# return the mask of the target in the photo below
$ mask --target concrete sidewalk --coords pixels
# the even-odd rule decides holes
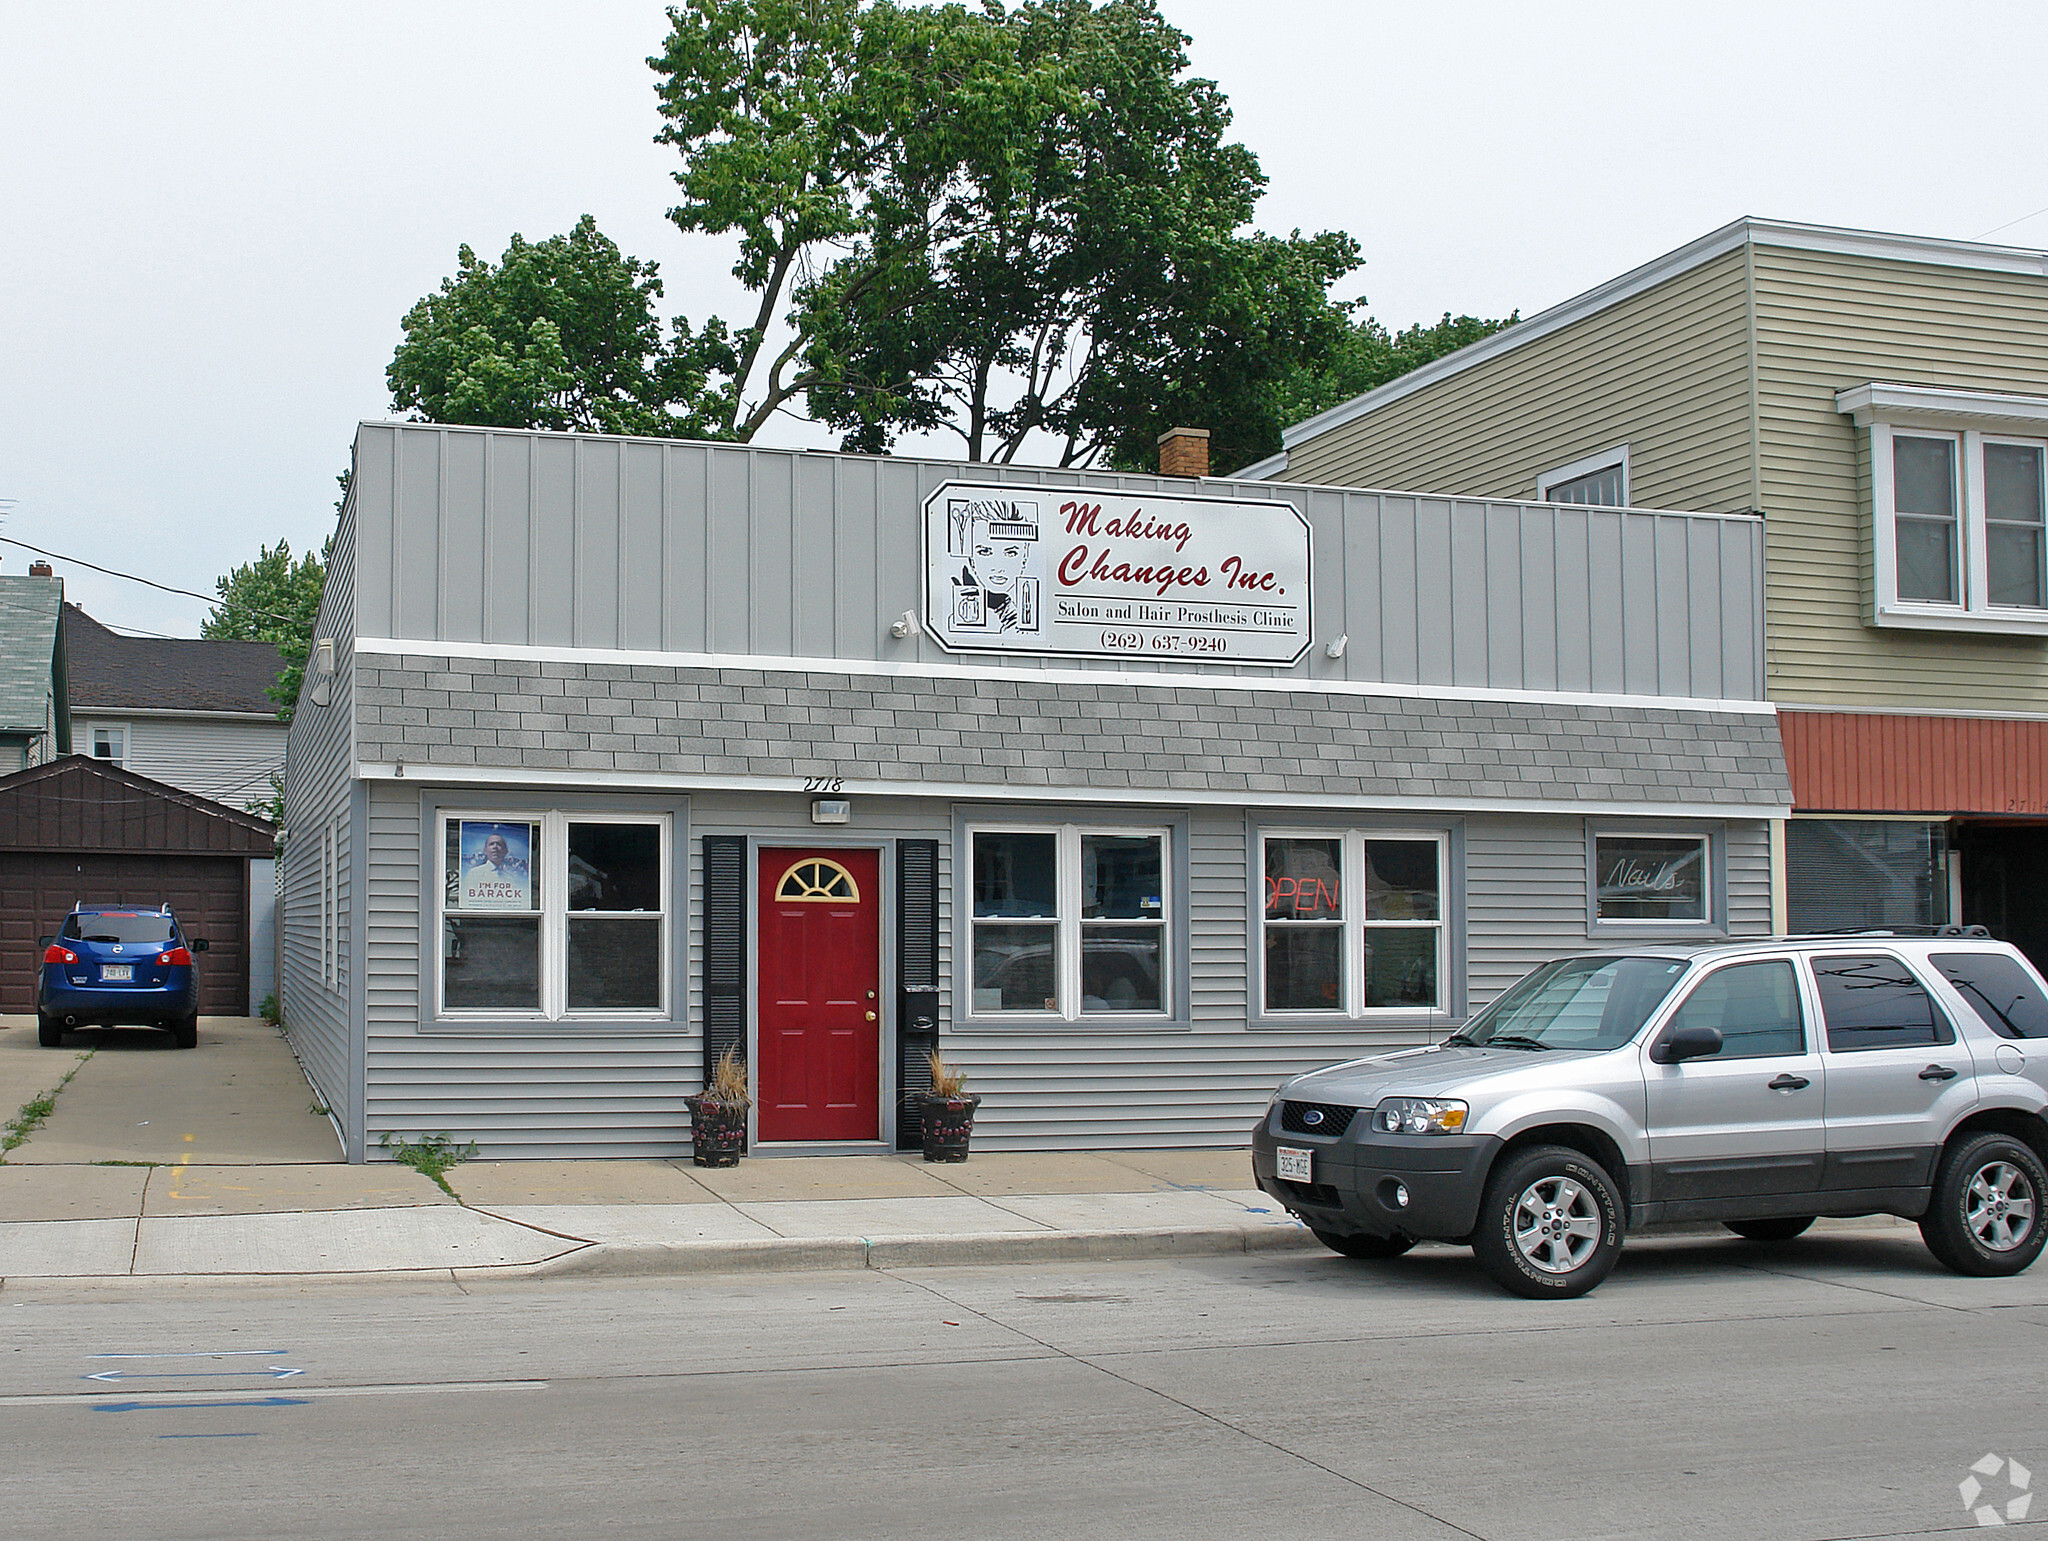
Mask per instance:
[[[753,1269],[849,1268],[1127,1258],[1242,1252],[1315,1245],[1308,1232],[1250,1184],[1246,1151],[1183,1151],[974,1155],[966,1164],[925,1164],[917,1156],[753,1157],[730,1169],[697,1169],[686,1160],[472,1163],[445,1174],[460,1202],[408,1168],[393,1165],[113,1166],[48,1162],[0,1165],[0,1280],[385,1275],[523,1276],[668,1274]]]
[[[47,1111],[0,1159],[0,1280],[444,1274],[648,1274],[755,1268],[844,1268],[932,1263],[1122,1258],[1312,1245],[1307,1232],[1251,1185],[1247,1150],[974,1155],[966,1164],[926,1164],[918,1156],[750,1157],[731,1169],[701,1169],[680,1160],[465,1163],[445,1174],[454,1196],[402,1164],[345,1165],[332,1126],[280,1032],[255,1019],[202,1018],[198,1051],[176,1052],[164,1034],[122,1030],[71,1033],[61,1049],[41,1049],[26,1017],[0,1017],[0,1119],[47,1097]]]

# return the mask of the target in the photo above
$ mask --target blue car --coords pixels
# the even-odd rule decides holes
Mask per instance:
[[[208,950],[206,939],[186,940],[168,904],[156,910],[78,904],[66,918],[57,936],[42,938],[43,954],[36,999],[40,1045],[59,1048],[66,1029],[91,1026],[144,1026],[168,1029],[181,1050],[196,1047],[199,988],[194,954]]]

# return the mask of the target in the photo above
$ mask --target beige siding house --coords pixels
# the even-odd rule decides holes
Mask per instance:
[[[1799,928],[1875,923],[1983,923],[2048,959],[2048,809],[2048,553],[2043,476],[2048,463],[2048,252],[1745,219],[1285,432],[1283,452],[1243,472],[1246,477],[1505,498],[1751,513],[1765,522],[1767,690],[1780,707],[1797,814],[1781,838],[1780,922]]]

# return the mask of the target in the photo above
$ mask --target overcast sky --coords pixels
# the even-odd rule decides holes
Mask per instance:
[[[0,0],[0,500],[13,500],[0,536],[209,594],[215,577],[279,539],[316,550],[332,527],[334,486],[358,420],[389,415],[384,376],[405,310],[451,271],[460,243],[495,258],[514,231],[542,239],[588,212],[627,252],[660,262],[671,311],[739,315],[729,246],[669,226],[674,152],[657,145],[650,55],[667,28],[661,6],[641,0],[353,0],[348,4]],[[1716,6],[1379,3],[1375,0],[1162,0],[1201,73],[1221,82],[1270,180],[1261,227],[1350,230],[1368,262],[1341,290],[1396,327],[1445,313],[1533,313],[1743,215],[2048,248],[2048,161],[2041,155],[2048,8],[2035,4],[1721,0]],[[70,597],[112,625],[193,636],[207,607],[58,561]],[[761,442],[830,443],[790,423]],[[23,572],[28,554],[0,544],[0,572]]]

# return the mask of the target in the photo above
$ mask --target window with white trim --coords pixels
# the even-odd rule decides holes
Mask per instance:
[[[971,940],[970,1017],[1042,1017],[1065,1021],[1119,1016],[1164,1017],[1169,1012],[1168,962],[1171,934],[1167,831],[1070,825],[970,828]]]
[[[1918,387],[1870,385],[1837,394],[1837,406],[1869,430],[1872,620],[1878,626],[2048,634],[2048,398],[2007,397]]]
[[[1434,834],[1352,831],[1262,832],[1261,844],[1263,883],[1261,997],[1266,1014],[1327,1013],[1352,1017],[1443,1008],[1445,997],[1445,836]]]
[[[125,768],[127,756],[127,727],[123,724],[94,724],[90,727],[89,751],[91,758]]]
[[[1599,923],[1706,924],[1714,921],[1709,837],[1703,834],[1597,833],[1592,838],[1594,877],[1594,920]]]
[[[1627,507],[1629,500],[1629,447],[1624,444],[1546,471],[1538,477],[1538,502],[1613,507]]]
[[[438,1011],[442,1017],[660,1019],[669,1015],[672,831],[667,815],[542,812],[502,813],[447,811],[438,816],[442,879],[439,888]]]

